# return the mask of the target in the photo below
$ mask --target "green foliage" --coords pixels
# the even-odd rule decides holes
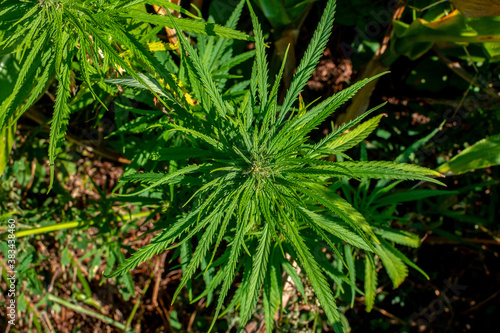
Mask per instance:
[[[394,20],[394,32],[396,37],[390,47],[394,53],[407,56],[412,60],[418,58],[431,49],[434,44],[440,42],[451,42],[461,46],[465,43],[478,44],[484,48],[484,56],[496,61],[498,60],[498,49],[500,38],[498,31],[500,24],[500,16],[467,18],[462,13],[457,10],[447,13],[449,9],[441,10],[438,9],[429,12],[424,18],[417,18],[411,24],[407,24],[399,20]]]
[[[114,201],[105,190],[99,189],[93,181],[83,182],[81,191],[88,193],[93,190],[102,195],[95,198],[87,198],[86,209],[82,210],[74,204],[73,193],[68,193],[60,179],[56,179],[51,196],[46,196],[48,172],[42,163],[27,160],[26,155],[32,154],[43,156],[42,140],[27,138],[35,141],[14,150],[15,155],[24,152],[22,156],[7,166],[2,177],[0,216],[3,221],[9,218],[16,219],[16,246],[18,250],[16,260],[16,303],[20,312],[18,324],[36,331],[43,331],[44,324],[41,318],[34,315],[46,307],[56,308],[57,304],[53,303],[52,297],[63,294],[69,308],[92,316],[101,315],[100,319],[117,327],[124,325],[102,315],[105,304],[96,295],[101,295],[106,286],[99,286],[96,277],[102,281],[99,271],[101,267],[108,274],[125,260],[121,238],[138,229],[140,225],[139,220],[149,216],[150,212],[133,211],[125,207],[117,209],[113,205]],[[116,281],[116,294],[124,300],[129,300],[137,294],[131,274],[125,274]],[[8,244],[5,240],[9,234],[5,224],[0,229],[0,263],[4,268],[8,257]],[[58,169],[65,174],[79,168],[67,155],[56,161]],[[59,262],[58,269],[65,273],[55,277],[51,286],[43,281],[51,273],[50,262]],[[8,276],[7,271],[3,268],[0,277],[3,286]],[[43,240],[47,247],[38,248],[37,244]],[[64,288],[71,291],[71,297],[66,297]],[[37,317],[29,321],[30,316]],[[29,189],[29,196],[24,194]],[[7,293],[2,286],[2,293]],[[79,302],[86,307],[79,306]]]
[[[198,102],[194,109],[203,111],[201,117],[181,107],[174,110],[178,116],[175,121],[162,117],[147,129],[152,134],[160,130],[158,138],[173,137],[173,132],[184,134],[182,156],[189,159],[189,163],[177,163],[164,174],[153,172],[136,173],[138,164],[121,179],[124,183],[141,182],[145,187],[135,192],[121,193],[133,200],[170,190],[172,198],[172,187],[185,186],[196,191],[184,205],[189,209],[174,222],[167,220],[163,231],[146,246],[133,254],[111,277],[121,276],[159,252],[199,239],[189,261],[183,260],[183,277],[175,296],[193,279],[200,268],[205,272],[216,267],[218,272],[207,282],[207,290],[199,297],[219,291],[212,329],[237,279],[242,279],[228,308],[237,307],[240,312],[240,331],[244,328],[256,306],[261,292],[267,331],[273,332],[273,317],[280,306],[282,290],[281,272],[290,270],[291,261],[296,261],[305,273],[329,321],[337,331],[342,331],[341,317],[328,278],[332,270],[315,256],[318,240],[322,240],[342,259],[339,249],[344,241],[352,246],[377,255],[382,261],[397,287],[406,276],[408,260],[382,237],[408,244],[415,242],[412,235],[385,229],[375,229],[364,216],[335,192],[342,179],[418,179],[443,184],[433,178],[440,173],[418,166],[392,162],[340,161],[335,162],[323,159],[335,153],[340,157],[371,134],[381,119],[381,114],[353,128],[362,118],[343,126],[317,144],[311,144],[309,134],[369,80],[361,82],[310,109],[296,109],[294,105],[319,59],[331,32],[335,1],[330,0],[282,105],[278,106],[276,94],[281,77],[281,72],[269,93],[265,47],[260,26],[249,2],[256,42],[256,55],[249,89],[240,100],[224,100],[223,82],[215,78],[208,51],[218,45],[212,40],[200,44],[197,51],[181,34],[181,71],[186,71],[189,83]],[[367,269],[372,299],[376,278],[370,265]],[[241,3],[231,18],[240,17]],[[346,266],[352,270],[354,257]],[[178,23],[172,20],[172,25],[179,30]],[[353,286],[355,279],[347,279],[341,274]]]
[[[457,155],[453,157],[450,161],[443,164],[438,167],[437,170],[442,173],[446,173],[461,174],[472,170],[489,167],[500,164],[500,134],[497,134],[479,141],[467,148]]]
[[[141,35],[149,36],[150,24],[173,26],[179,26],[184,30],[201,34],[214,35],[230,38],[248,39],[247,35],[227,27],[181,18],[170,18],[146,14],[146,4],[163,5],[187,14],[187,12],[167,1],[102,1],[97,5],[88,0],[72,1],[42,1],[28,0],[22,1],[2,0],[1,21],[0,27],[3,37],[0,43],[4,53],[19,52],[21,60],[21,68],[12,92],[0,104],[0,129],[13,126],[18,118],[27,110],[48,87],[54,76],[58,83],[54,111],[50,134],[49,157],[51,172],[50,188],[54,180],[54,161],[58,152],[58,148],[66,132],[66,127],[71,111],[68,105],[72,90],[76,91],[75,80],[83,81],[83,89],[89,89],[95,99],[100,100],[93,87],[96,82],[105,89],[100,80],[108,75],[121,76],[121,72],[126,72],[155,95],[166,107],[174,101],[172,94],[183,95],[172,76],[144,46],[141,42]],[[172,90],[161,98],[156,94],[155,85],[138,73],[136,68],[144,69],[153,77],[164,82]],[[126,29],[126,24],[140,26],[132,31]],[[126,58],[123,51],[129,51],[132,57]],[[79,66],[73,66],[76,59]]]
[[[271,24],[273,28],[280,32],[287,27],[298,23],[303,17],[304,13],[306,13],[310,7],[311,3],[316,0],[301,1],[303,0],[269,0],[267,1],[257,0],[252,1],[260,8],[264,15]]]
[[[464,255],[463,250],[478,259],[477,271],[488,266],[488,248],[499,235],[495,226],[498,202],[497,138],[495,127],[500,119],[491,100],[484,100],[471,89],[460,102],[453,99],[467,86],[441,69],[438,57],[423,56],[409,76],[392,75],[394,82],[418,83],[422,88],[443,92],[444,101],[424,94],[403,104],[405,112],[384,117],[379,111],[383,104],[344,125],[338,118],[328,135],[321,135],[328,117],[365,86],[383,74],[356,83],[336,95],[305,107],[312,91],[305,87],[329,36],[335,3],[331,0],[300,66],[283,105],[277,103],[292,68],[267,64],[266,27],[262,29],[251,7],[256,49],[244,52],[250,45],[220,36],[250,38],[234,30],[246,1],[240,1],[224,27],[206,21],[166,1],[98,2],[42,1],[37,4],[57,4],[54,11],[29,1],[0,1],[0,43],[10,40],[0,54],[0,101],[7,103],[15,89],[21,88],[11,102],[0,142],[1,189],[0,218],[18,218],[18,304],[21,330],[43,331],[46,324],[74,327],[111,325],[127,332],[141,324],[142,330],[161,329],[165,318],[175,331],[207,331],[213,319],[213,331],[244,331],[247,321],[264,321],[267,331],[321,331],[329,318],[336,330],[351,331],[344,315],[355,318],[352,330],[408,330],[419,321],[408,316],[426,303],[431,284],[418,281],[428,277],[415,263],[417,251],[433,281],[450,277],[449,272],[465,269],[460,281],[476,270],[451,260],[435,263],[424,256],[433,254],[432,244],[442,244],[443,255]],[[153,311],[139,311],[160,266],[182,270],[184,275],[170,274],[169,286],[176,285],[175,302],[166,318]],[[442,50],[445,54],[475,62],[479,83],[494,80],[499,69],[487,62],[477,45]],[[358,20],[358,28],[365,29],[358,11],[369,21],[383,8],[375,4],[364,6],[357,0],[339,4],[338,11]],[[435,25],[448,2],[439,2],[425,10],[408,6],[401,22],[416,22],[418,15]],[[179,46],[160,42],[164,26],[189,31],[190,43],[181,38],[182,52],[170,52]],[[81,120],[94,119],[108,136],[88,155],[91,143]],[[489,168],[457,177],[447,191],[437,190],[436,176],[482,167]],[[368,312],[378,307],[398,312],[410,320],[398,324],[376,314],[366,315],[360,308],[363,298]],[[197,21],[151,15],[144,7],[145,2],[175,10]],[[54,112],[50,129],[19,118],[24,109],[30,118]],[[75,16],[81,30],[62,14],[63,25],[46,18],[65,8]],[[51,163],[57,171],[49,194],[50,171],[44,164],[48,137]],[[57,322],[61,306],[69,313],[81,313],[70,324]],[[312,1],[277,0],[298,10],[311,6]],[[450,321],[444,312],[433,324],[458,327],[464,320]],[[485,298],[469,291],[456,300],[466,304]],[[457,103],[461,119],[447,117],[446,107]],[[415,288],[388,291],[410,277]],[[443,163],[436,173],[404,162],[430,165]],[[444,164],[463,145],[456,142],[478,142]],[[392,88],[379,88],[373,98],[392,96]],[[408,28],[408,40],[418,37],[418,27],[410,24]],[[289,46],[290,53],[302,54],[307,45]],[[408,44],[416,54],[431,44]],[[6,242],[0,242],[0,265],[6,256]],[[130,68],[125,69],[108,55],[119,56]],[[193,313],[189,302],[208,306]],[[496,43],[484,43],[494,58]],[[428,118],[414,122],[414,116],[425,113]],[[106,293],[119,306],[110,308]],[[326,2],[313,5],[320,14]],[[121,275],[114,280],[102,280],[113,273]],[[99,161],[118,156],[118,163]],[[112,189],[123,168],[122,182]],[[30,29],[37,18],[42,29]],[[5,226],[0,226],[0,239],[5,238]],[[390,111],[401,109],[390,100]],[[62,140],[67,127],[71,140]],[[98,51],[97,64],[89,56]],[[117,126],[112,134],[105,123]],[[113,151],[114,156],[102,154],[103,149]],[[136,236],[149,227],[142,240]],[[47,307],[54,310],[40,319]],[[61,32],[44,32],[60,26]],[[412,4],[424,8],[425,0]],[[473,93],[482,100],[470,101]],[[300,297],[310,308],[304,310]],[[157,233],[151,242],[146,236]],[[6,282],[5,270],[0,279]]]

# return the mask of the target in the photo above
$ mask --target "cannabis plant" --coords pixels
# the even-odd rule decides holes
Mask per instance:
[[[409,220],[408,216],[399,217],[397,207],[406,202],[449,194],[454,192],[431,189],[424,189],[414,190],[407,188],[393,191],[403,180],[392,182],[387,179],[373,181],[367,178],[363,179],[357,187],[352,187],[347,178],[330,186],[332,190],[339,189],[350,204],[365,217],[367,221],[380,241],[379,258],[383,264],[395,288],[399,286],[409,274],[408,267],[412,267],[421,273],[425,278],[429,279],[426,273],[417,266],[396,248],[396,244],[416,249],[421,243],[419,236],[407,230],[399,230],[390,226],[394,224],[407,228]],[[339,244],[339,251],[345,255],[345,261],[349,270],[349,279],[347,283],[350,293],[345,293],[344,299],[349,300],[353,306],[356,293],[362,294],[356,287],[356,262],[362,262],[364,267],[364,274],[357,273],[363,276],[366,311],[370,312],[373,308],[379,283],[377,259],[372,252],[359,248],[354,248],[347,243]],[[394,159],[398,162],[404,162],[418,149],[432,138],[437,131],[435,131],[413,144]],[[361,148],[360,160],[367,161],[367,153],[366,144],[362,143]],[[346,284],[337,276],[333,276],[333,280],[339,285]],[[336,220],[339,219],[327,211],[323,212],[329,219]],[[344,291],[342,287],[337,289],[337,295]],[[339,271],[343,268],[340,264]]]
[[[165,174],[152,172],[130,174],[122,178],[123,182],[141,182],[144,187],[136,192],[122,195],[137,197],[173,184],[193,187],[193,196],[185,204],[189,211],[171,223],[145,247],[136,252],[112,276],[120,276],[160,252],[198,240],[192,254],[183,269],[183,277],[174,300],[202,267],[202,274],[215,267],[217,271],[200,297],[219,289],[218,299],[211,330],[227,299],[232,294],[232,300],[226,308],[238,307],[240,312],[240,331],[251,317],[261,295],[267,332],[272,332],[274,315],[280,306],[282,290],[282,273],[284,269],[294,280],[298,277],[291,263],[296,262],[305,273],[328,320],[338,332],[343,330],[331,286],[326,277],[332,270],[312,254],[321,239],[342,261],[344,257],[338,250],[339,244],[345,243],[375,255],[390,263],[394,255],[381,246],[382,242],[364,217],[330,187],[341,179],[395,179],[424,180],[440,184],[433,176],[440,176],[437,172],[418,166],[385,161],[354,161],[344,153],[363,141],[377,126],[384,114],[362,122],[370,113],[340,126],[318,142],[312,142],[307,136],[372,78],[360,82],[312,107],[306,107],[299,97],[322,53],[331,32],[336,1],[330,0],[294,77],[282,105],[278,105],[278,90],[283,71],[282,67],[270,90],[263,34],[253,9],[247,0],[254,29],[256,53],[248,92],[238,104],[222,99],[220,88],[206,63],[183,36],[178,36],[191,78],[198,109],[203,109],[203,116],[194,116],[188,109],[175,119],[165,117],[148,128],[180,133],[191,138],[191,146],[172,149],[170,159],[184,159],[190,162]],[[347,161],[332,161],[326,158],[334,154]],[[235,292],[230,291],[236,280],[241,282]],[[178,30],[177,22],[171,21]]]
[[[90,90],[94,98],[103,103],[93,87],[95,83],[105,90],[101,80],[109,75],[111,70],[118,76],[125,72],[132,76],[153,93],[165,107],[180,100],[173,95],[184,96],[174,78],[151,53],[146,42],[160,30],[157,28],[151,29],[150,25],[156,25],[160,28],[174,24],[184,30],[200,34],[215,35],[230,38],[248,39],[246,34],[219,25],[181,18],[170,18],[146,13],[146,4],[162,6],[198,18],[166,0],[105,1],[71,0],[1,0],[2,8],[0,12],[0,40],[1,54],[17,52],[22,69],[19,74],[10,95],[0,104],[0,129],[15,125],[17,120],[49,87],[55,77],[58,82],[50,134],[49,157],[51,170],[50,187],[52,187],[54,172],[54,162],[61,140],[64,136],[71,111],[69,103],[72,94],[78,91],[77,82],[81,82],[83,87],[79,91]],[[137,72],[137,68],[143,69],[162,82],[163,86],[169,86],[169,93],[159,97],[156,92],[155,82],[148,80]]]

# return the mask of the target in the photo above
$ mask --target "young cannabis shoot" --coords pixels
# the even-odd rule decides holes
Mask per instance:
[[[195,138],[196,146],[191,149],[187,146],[184,153],[192,151],[197,163],[188,164],[166,174],[142,173],[125,176],[122,181],[141,182],[146,185],[141,191],[124,196],[135,196],[163,185],[178,184],[192,184],[194,179],[200,182],[191,202],[191,211],[174,222],[147,245],[135,253],[112,276],[123,274],[160,252],[197,238],[197,245],[188,263],[184,268],[182,280],[173,298],[175,299],[186,284],[193,278],[200,267],[206,272],[209,268],[219,268],[208,284],[201,298],[219,288],[219,296],[211,329],[221,312],[238,273],[239,285],[226,308],[239,307],[241,331],[251,317],[261,294],[267,332],[273,332],[274,315],[280,306],[282,290],[282,273],[284,269],[295,281],[300,281],[290,261],[294,259],[305,273],[329,321],[338,332],[343,330],[331,287],[326,277],[332,270],[311,253],[322,239],[342,261],[344,256],[337,250],[338,244],[346,243],[384,258],[392,258],[396,254],[387,252],[364,217],[345,200],[327,186],[342,178],[363,178],[424,180],[440,184],[433,176],[440,176],[437,172],[414,165],[386,162],[353,161],[344,152],[362,142],[377,126],[383,115],[379,115],[360,123],[380,106],[346,124],[342,125],[316,143],[310,141],[308,135],[340,106],[374,78],[363,80],[307,110],[294,105],[321,56],[331,32],[335,9],[335,0],[329,0],[318,26],[294,77],[282,105],[278,105],[278,92],[284,65],[268,91],[268,68],[262,31],[253,9],[247,0],[254,27],[256,54],[249,91],[238,106],[223,100],[209,68],[182,34],[179,38],[191,76],[191,86],[198,87],[196,96],[206,116],[180,119],[174,123],[165,118],[158,126],[170,131],[178,131]],[[335,154],[343,156],[346,161],[332,162],[324,158]],[[334,220],[319,212],[325,210],[339,218]],[[242,1],[237,9],[241,11]]]

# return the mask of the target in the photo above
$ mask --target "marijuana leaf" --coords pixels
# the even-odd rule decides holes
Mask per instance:
[[[78,58],[81,79],[84,83],[79,89],[88,89],[96,100],[100,101],[99,94],[93,87],[94,83],[107,76],[112,70],[118,75],[124,71],[140,85],[151,91],[165,107],[172,108],[185,102],[184,95],[173,77],[157,59],[144,46],[134,34],[129,32],[125,28],[128,19],[135,23],[143,23],[181,27],[183,30],[206,35],[249,40],[249,36],[234,29],[234,24],[230,27],[222,27],[216,24],[181,18],[169,18],[145,13],[145,4],[155,4],[179,11],[197,19],[180,7],[163,0],[125,1],[127,0],[102,1],[96,6],[85,1],[2,0],[1,21],[0,28],[3,32],[4,39],[0,41],[0,46],[7,52],[21,51],[21,59],[27,53],[12,93],[0,104],[0,129],[11,126],[16,123],[17,119],[30,107],[48,87],[54,75],[58,82],[53,119],[51,126],[49,152],[51,188],[54,180],[54,163],[57,153],[57,147],[63,141],[69,116],[70,85],[76,74],[71,70],[73,61]],[[156,79],[164,82],[171,91],[164,93],[158,89]],[[148,79],[136,70],[136,67],[146,70],[155,80]],[[130,59],[124,58],[125,50],[132,55]],[[174,97],[176,93],[181,101]],[[136,61],[136,65],[132,64],[132,60]]]

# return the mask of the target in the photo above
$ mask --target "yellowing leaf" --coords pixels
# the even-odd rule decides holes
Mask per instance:
[[[500,0],[491,0],[487,1],[481,0],[452,0],[452,2],[457,8],[461,12],[467,17],[483,17],[500,16]]]
[[[151,43],[147,43],[147,44],[149,51],[153,52],[156,51],[160,51],[175,50],[179,48],[179,44],[178,42],[174,44],[170,43],[156,42],[149,42]]]

